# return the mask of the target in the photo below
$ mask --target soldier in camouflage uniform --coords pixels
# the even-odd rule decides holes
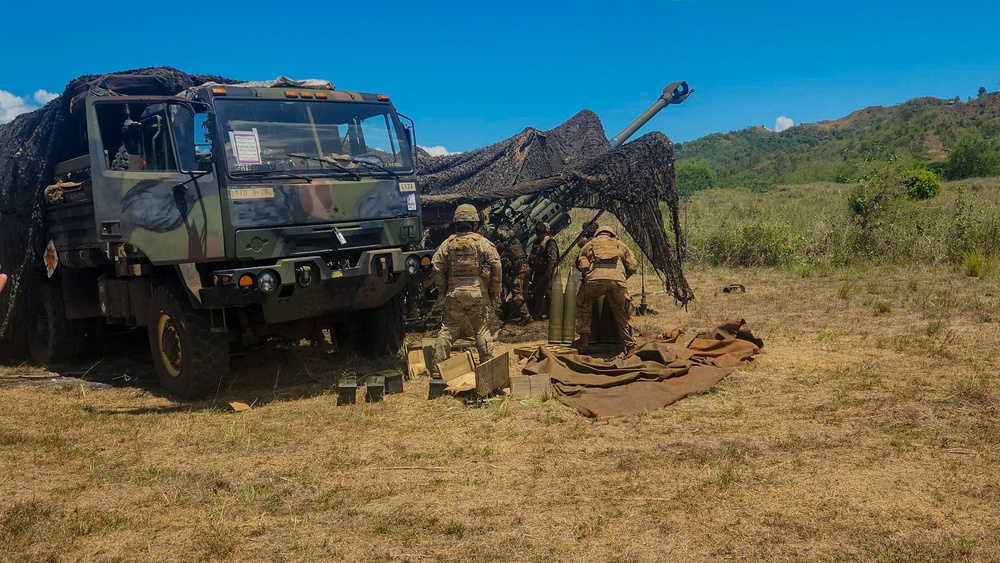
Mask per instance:
[[[531,315],[538,321],[548,314],[552,281],[559,257],[558,245],[550,235],[550,225],[546,222],[541,222],[535,225],[536,239],[529,261],[531,276],[531,284],[528,292]]]
[[[525,298],[530,272],[526,254],[520,239],[514,229],[508,226],[502,226],[496,229],[495,239],[503,268],[504,278],[504,285],[509,289],[511,306],[510,319],[519,319],[522,324],[530,323],[532,319],[527,306]]]
[[[489,328],[491,302],[496,301],[500,294],[502,275],[501,261],[496,248],[489,240],[474,230],[479,217],[474,205],[462,204],[455,210],[454,221],[457,232],[449,237],[434,253],[432,260],[434,282],[444,300],[443,325],[434,343],[433,372],[440,378],[438,364],[449,358],[453,341],[464,336],[475,337],[480,363],[492,358],[494,345]],[[472,334],[466,334],[470,327]]]
[[[577,269],[583,273],[582,281],[577,297],[577,331],[580,336],[577,344],[582,351],[588,347],[591,328],[592,305],[597,298],[604,296],[614,315],[618,331],[625,345],[625,354],[629,353],[637,347],[630,331],[630,301],[626,287],[626,279],[632,276],[638,269],[638,263],[628,247],[618,239],[614,231],[609,227],[604,226],[597,229],[593,238],[585,244],[581,250],[576,262]]]

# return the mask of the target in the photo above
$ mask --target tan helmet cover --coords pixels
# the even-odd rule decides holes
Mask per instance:
[[[479,215],[474,205],[468,204],[461,204],[456,208],[454,216],[454,222],[457,223],[462,222],[479,223]]]

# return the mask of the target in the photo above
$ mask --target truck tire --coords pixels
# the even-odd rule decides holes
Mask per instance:
[[[30,354],[33,362],[40,365],[48,366],[72,361],[79,357],[84,348],[85,326],[84,321],[66,319],[61,283],[56,280],[51,280],[41,285],[34,326],[29,330],[28,338]]]
[[[203,398],[217,391],[222,379],[229,373],[230,359],[228,340],[224,334],[212,333],[210,320],[205,311],[196,310],[178,283],[170,283],[154,287],[151,299],[148,332],[152,359],[162,387],[171,394],[183,399],[194,399]]]
[[[397,354],[405,339],[404,318],[404,294],[399,292],[383,305],[377,308],[360,311],[358,315],[358,329],[355,335],[355,348],[367,356],[374,357],[390,356]]]

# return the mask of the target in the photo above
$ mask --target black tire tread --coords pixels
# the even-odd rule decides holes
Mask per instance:
[[[364,354],[371,357],[380,357],[394,355],[398,353],[405,339],[404,318],[404,295],[400,291],[382,306],[364,311],[359,315],[360,325],[357,333],[356,348]]]
[[[40,292],[40,306],[45,309],[48,323],[49,339],[47,343],[39,342],[34,332],[34,327],[31,328],[31,341],[30,349],[33,362],[46,366],[69,362],[78,358],[84,350],[85,324],[82,320],[71,320],[66,318],[65,309],[61,284],[56,280],[50,280],[42,285]]]
[[[205,312],[194,309],[183,289],[178,283],[170,282],[154,287],[150,307],[149,339],[152,358],[162,386],[170,393],[183,399],[200,399],[216,392],[222,379],[229,373],[230,359],[228,340],[225,335],[212,332],[210,320]],[[156,325],[161,311],[170,315],[183,330],[182,335],[184,354],[184,364],[180,375],[175,378],[170,376],[161,364],[156,335]]]

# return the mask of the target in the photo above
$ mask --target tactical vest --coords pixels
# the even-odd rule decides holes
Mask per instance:
[[[476,277],[480,276],[480,254],[477,243],[482,238],[479,234],[457,235],[451,242],[448,255],[449,263],[449,273],[452,277],[461,278]]]
[[[592,250],[595,260],[595,266],[604,267],[616,267],[621,257],[621,253],[616,240],[612,238],[603,236],[592,238],[591,245]]]

